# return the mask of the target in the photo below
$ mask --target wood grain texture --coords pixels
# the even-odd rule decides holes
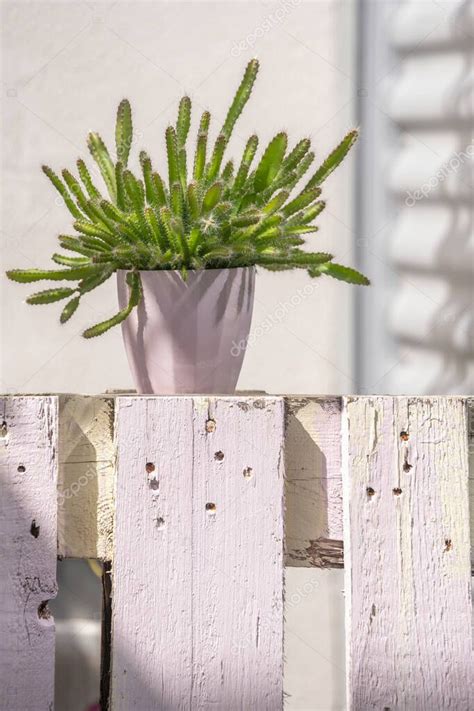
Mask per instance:
[[[129,709],[253,709],[275,711],[282,708],[283,640],[283,402],[282,398],[220,397],[216,398],[180,397],[118,398],[116,404],[118,457],[113,581],[112,672],[111,698],[113,711]]]
[[[300,567],[343,567],[343,526],[342,503],[341,446],[341,397],[316,398],[288,397],[286,403],[285,460],[287,517],[286,526],[286,565]]]
[[[285,491],[287,505],[286,524],[286,565],[301,567],[343,567],[342,518],[342,491],[340,437],[341,398],[333,397],[320,398],[289,396],[285,398],[286,408],[285,453],[286,482]],[[58,553],[65,557],[111,559],[113,552],[113,520],[115,503],[113,493],[115,467],[114,456],[114,396],[108,395],[94,397],[75,395],[60,396],[60,443]]]
[[[469,500],[470,522],[471,550],[471,573],[474,577],[474,397],[467,398],[467,413],[468,435],[468,455],[469,477]],[[474,611],[473,613],[473,629],[474,627]]]
[[[10,397],[0,400],[0,475],[1,485],[0,510],[0,710],[5,711],[52,711],[54,700],[54,622],[47,607],[47,602],[56,596],[57,476],[57,397]]]
[[[58,554],[64,557],[110,559],[113,546],[113,513],[114,509],[113,492],[115,467],[113,434],[114,400],[110,397],[104,396],[60,395],[59,400],[59,473],[58,511]]]
[[[341,398],[286,396],[285,460],[286,478],[286,566],[343,568],[341,441]],[[106,395],[93,397],[76,395],[59,396],[60,406],[58,553],[65,557],[111,559],[113,552],[113,520],[115,504],[113,494],[115,469],[114,454],[114,396]],[[474,421],[474,409],[471,398],[471,446],[470,484],[471,540],[474,561]]]
[[[430,711],[445,709],[465,711],[474,707],[470,577],[466,401],[461,398],[385,398],[347,398],[344,422],[347,438],[343,461],[346,569],[346,621],[348,680],[348,708],[352,711],[375,709]]]

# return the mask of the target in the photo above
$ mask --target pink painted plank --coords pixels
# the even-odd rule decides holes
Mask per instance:
[[[131,709],[258,709],[262,711],[278,711],[283,705],[283,402],[282,398],[228,397],[209,398],[187,397],[118,398],[116,435],[118,458],[116,492],[115,547],[113,576],[112,711]]]
[[[370,709],[431,711],[435,710],[465,711],[474,708],[474,659],[472,654],[466,402],[461,398],[380,398],[348,398],[345,405],[347,440],[344,450],[343,478],[344,482],[348,691],[348,708],[352,711],[366,711]]]
[[[114,534],[111,704],[113,711],[121,709],[186,708],[190,695],[190,682],[192,678],[192,609],[190,603],[192,572],[192,545],[193,401],[188,398],[130,398],[116,399],[116,441],[117,445],[116,510]]]
[[[54,702],[54,623],[46,603],[56,595],[57,497],[57,397],[9,397],[0,400],[0,476],[1,484],[0,507],[0,707],[3,711],[52,711]]]

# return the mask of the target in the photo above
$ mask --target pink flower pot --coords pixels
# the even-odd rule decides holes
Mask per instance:
[[[215,393],[234,393],[243,361],[251,322],[254,297],[255,267],[244,268],[190,271],[185,283],[178,271],[140,271],[144,299],[122,325],[122,332],[129,363],[138,393],[153,394]],[[119,304],[121,309],[127,305],[129,293],[125,280],[127,272],[120,269],[117,274]]]

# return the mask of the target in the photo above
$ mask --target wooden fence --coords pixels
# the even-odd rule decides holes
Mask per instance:
[[[0,708],[4,711],[48,711],[54,708],[54,624],[47,602],[56,596],[56,556],[104,560],[105,591],[102,707],[118,711],[186,710],[277,711],[283,708],[284,566],[345,567],[347,671],[347,708],[353,711],[467,711],[474,708],[470,540],[469,487],[469,400],[459,397],[279,397],[242,395],[215,397],[75,396],[12,396],[0,400],[0,467],[2,486],[0,506]]]

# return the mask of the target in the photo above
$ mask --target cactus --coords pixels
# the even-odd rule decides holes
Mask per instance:
[[[209,148],[208,137],[211,115],[207,110],[201,115],[193,162],[187,159],[186,144],[191,124],[191,99],[186,96],[181,99],[176,124],[166,129],[165,142],[168,164],[168,186],[154,169],[146,151],[140,151],[141,174],[137,177],[127,167],[133,134],[132,112],[128,100],[122,100],[118,107],[115,133],[116,155],[114,160],[98,133],[89,133],[88,147],[102,177],[108,197],[95,185],[84,160],[77,160],[78,178],[66,169],[61,172],[62,178],[46,165],[42,169],[63,199],[73,218],[74,235],[59,235],[59,245],[80,257],[54,253],[52,260],[65,268],[49,270],[9,270],[6,275],[15,282],[58,281],[77,282],[76,286],[62,286],[35,293],[26,299],[31,305],[48,304],[69,298],[60,315],[60,322],[65,323],[73,316],[83,295],[98,287],[120,269],[128,270],[129,301],[127,306],[114,316],[86,330],[83,335],[87,338],[98,336],[125,320],[142,298],[140,270],[179,270],[184,280],[189,269],[259,266],[269,270],[304,268],[311,277],[325,275],[354,284],[369,284],[367,278],[353,269],[334,263],[332,254],[303,251],[304,235],[318,231],[313,221],[325,208],[325,202],[319,199],[322,184],[341,162],[357,139],[357,130],[350,131],[322,163],[298,194],[290,195],[314,160],[309,138],[301,139],[289,152],[286,132],[279,133],[270,141],[257,161],[258,137],[254,134],[248,139],[240,161],[223,160],[234,126],[250,97],[259,67],[258,60],[251,59],[213,146]]]

